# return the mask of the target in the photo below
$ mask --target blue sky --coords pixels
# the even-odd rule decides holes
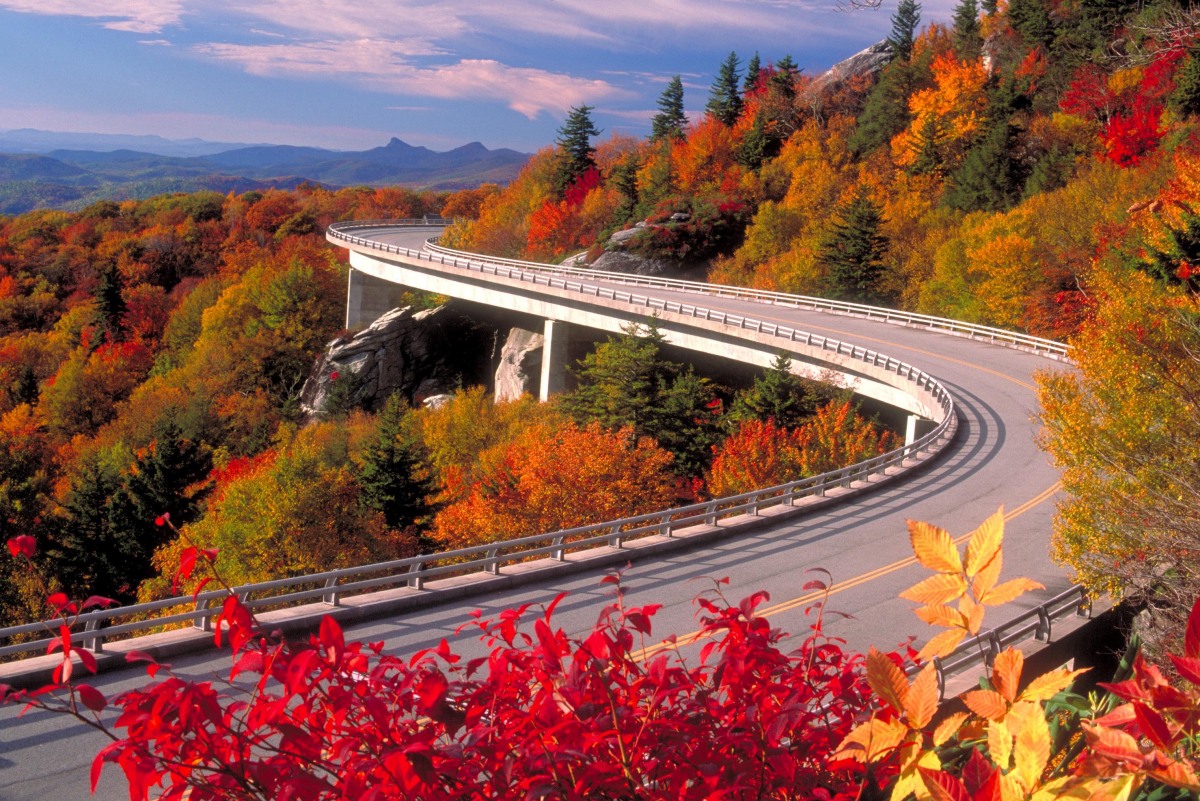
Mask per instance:
[[[593,119],[605,130],[645,136],[658,96],[672,75],[682,75],[688,111],[702,110],[716,69],[731,49],[744,61],[757,51],[765,63],[789,54],[812,74],[887,36],[894,0],[875,10],[837,11],[836,0],[453,0],[437,3],[397,0],[0,0],[0,130],[31,128],[60,131],[139,134],[233,142],[267,142],[355,150],[384,145],[391,136],[441,151],[471,142],[530,151],[550,143],[570,106],[594,105]],[[953,0],[923,3],[924,22],[948,17]]]

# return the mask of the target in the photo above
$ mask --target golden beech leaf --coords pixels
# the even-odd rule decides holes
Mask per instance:
[[[943,573],[960,574],[963,568],[961,559],[952,537],[947,531],[927,523],[919,521],[909,520],[908,525],[913,552],[919,562],[928,569]]]
[[[908,691],[905,707],[909,726],[915,729],[924,729],[931,721],[938,708],[938,693],[937,674],[934,664],[928,663],[917,675]]]
[[[965,705],[975,714],[990,721],[1003,721],[1009,710],[1009,705],[999,693],[991,690],[976,690],[963,693],[961,697]]]
[[[1010,768],[1013,748],[1013,736],[1006,724],[1001,721],[989,721],[986,731],[988,752],[995,766],[1004,772]]]
[[[885,654],[872,646],[868,653],[866,663],[867,668],[866,675],[868,682],[875,694],[887,702],[898,713],[904,713],[908,702],[909,688],[904,672]]]
[[[929,577],[900,593],[900,597],[920,604],[929,605],[946,604],[957,599],[965,593],[967,586],[965,579],[961,575],[940,573]]]
[[[981,628],[985,614],[985,607],[981,604],[977,603],[968,595],[964,595],[959,602],[959,611],[962,615],[965,621],[965,627],[968,632],[973,635],[978,634]]]
[[[921,620],[930,625],[948,628],[967,628],[967,620],[959,611],[950,606],[943,604],[934,604],[916,608],[915,613]]]
[[[1020,701],[1041,702],[1048,700],[1071,685],[1076,677],[1088,671],[1087,668],[1072,671],[1061,669],[1044,674],[1033,679],[1019,697]]]
[[[992,682],[996,691],[1010,703],[1016,701],[1024,662],[1023,653],[1010,647],[996,656],[993,667]]]
[[[1014,771],[1027,790],[1032,790],[1039,780],[1049,760],[1051,749],[1050,734],[1044,715],[1039,707],[1034,714],[1028,715],[1016,736],[1014,752]]]
[[[1001,550],[987,563],[981,567],[980,571],[971,578],[971,588],[975,598],[980,598],[992,589],[999,580],[1003,565],[1003,554]]]
[[[888,721],[872,718],[854,729],[842,742],[831,758],[834,760],[847,758],[866,763],[874,762],[894,749],[902,742],[909,731],[907,727],[897,721]]]
[[[963,724],[969,718],[969,713],[963,712],[959,712],[951,715],[941,722],[935,729],[933,736],[933,743],[935,747],[939,747],[946,743],[951,737],[955,735]]]
[[[1173,760],[1164,767],[1160,767],[1147,772],[1150,777],[1164,784],[1195,793],[1200,790],[1200,784],[1195,773],[1190,766],[1183,762]]]
[[[1025,592],[1044,588],[1042,584],[1027,578],[1017,578],[1006,582],[986,592],[980,599],[981,603],[994,606],[1009,603],[1024,594]]]
[[[1028,794],[1026,790],[1014,776],[1010,774],[1002,774],[1000,779],[1001,795],[1002,801],[1026,801]]]
[[[920,650],[917,657],[921,660],[929,660],[935,657],[945,656],[951,653],[966,636],[965,630],[953,629],[939,633],[929,640]]]
[[[909,755],[905,757],[904,763],[890,796],[890,801],[905,801],[912,795],[916,795],[918,799],[928,799],[928,794],[924,792],[924,786],[921,780],[919,768],[924,768],[928,770],[942,770],[942,764],[936,752],[932,750],[923,751],[918,748],[912,748]]]
[[[970,536],[966,550],[965,570],[968,576],[974,577],[994,559],[1000,553],[1004,534],[1004,523],[1003,506],[998,511],[982,523]]]
[[[1076,778],[1071,776],[1061,777],[1039,787],[1031,797],[1031,801],[1087,801],[1092,798],[1092,789],[1084,784],[1080,784]]]

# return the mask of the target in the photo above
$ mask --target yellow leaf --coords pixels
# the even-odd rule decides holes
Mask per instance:
[[[1002,721],[1008,712],[1009,706],[1003,697],[997,692],[990,690],[974,690],[962,694],[961,698],[966,706],[977,715],[990,721]]]
[[[1003,506],[998,511],[982,523],[970,536],[966,550],[966,560],[965,569],[968,576],[974,577],[996,557],[1000,554],[1004,533],[1004,523]]]
[[[1026,801],[1028,794],[1025,789],[1013,775],[1009,774],[1002,774],[1000,780],[1001,797],[1003,801]]]
[[[1017,697],[1023,666],[1024,658],[1021,652],[1010,647],[996,656],[993,667],[992,682],[995,689],[1010,703],[1014,702]]]
[[[967,588],[966,580],[960,575],[939,573],[924,580],[900,593],[900,597],[920,604],[929,605],[945,604],[953,601],[963,595]]]
[[[911,795],[915,795],[919,801],[930,798],[925,788],[917,768],[925,768],[929,770],[942,770],[942,765],[940,759],[934,750],[918,751],[915,747],[910,757],[906,761],[895,784],[890,797],[891,801],[904,801]]]
[[[1054,780],[1040,787],[1032,796],[1031,801],[1088,801],[1092,796],[1092,791],[1087,785],[1079,783],[1078,778],[1066,776]]]
[[[924,522],[909,520],[908,525],[913,552],[919,562],[928,569],[943,573],[958,574],[962,572],[962,563],[956,547],[950,534],[945,530]]]
[[[872,646],[867,654],[867,680],[875,694],[887,702],[898,713],[904,712],[908,702],[909,688],[905,674],[889,657]]]
[[[929,724],[938,708],[938,694],[937,673],[934,665],[930,662],[918,674],[908,692],[905,706],[909,727],[916,729],[922,729]]]
[[[985,614],[985,609],[982,604],[978,604],[968,595],[964,595],[959,602],[959,611],[965,621],[965,627],[968,632],[973,635],[978,634],[981,628]]]
[[[1039,583],[1027,578],[1017,578],[995,587],[984,594],[980,599],[981,603],[994,606],[1009,603],[1024,594],[1025,592],[1045,588]]]
[[[870,763],[889,753],[903,741],[908,732],[908,728],[897,721],[885,721],[873,718],[857,727],[844,739],[831,759],[849,758],[861,762]]]
[[[941,722],[936,728],[933,735],[933,743],[935,747],[940,747],[952,737],[959,729],[969,716],[969,714],[964,712],[959,712],[951,715]]]
[[[1006,724],[1000,721],[990,721],[987,726],[987,743],[988,751],[994,764],[1003,771],[1007,771],[1010,766],[1013,747],[1013,736]]]
[[[1071,685],[1076,677],[1088,671],[1086,668],[1081,670],[1070,671],[1063,669],[1050,672],[1034,678],[1018,698],[1022,701],[1040,702],[1048,700],[1058,693]]]
[[[998,551],[992,559],[980,568],[979,572],[971,579],[972,591],[976,598],[980,598],[993,588],[999,580],[1003,565],[1003,551]]]
[[[967,621],[960,612],[945,604],[936,604],[919,607],[915,611],[916,615],[927,624],[949,628],[966,628]]]
[[[927,660],[937,657],[945,656],[952,652],[957,645],[966,637],[966,631],[959,629],[953,629],[936,634],[918,653],[918,659]]]
[[[1036,714],[1028,715],[1016,736],[1014,752],[1014,771],[1027,790],[1032,790],[1039,780],[1045,768],[1050,756],[1051,747],[1049,730],[1044,716],[1039,708]]]

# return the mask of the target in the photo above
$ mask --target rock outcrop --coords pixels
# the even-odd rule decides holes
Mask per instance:
[[[308,419],[314,419],[327,411],[331,400],[344,407],[378,408],[393,392],[399,392],[412,404],[416,405],[433,396],[453,392],[458,386],[487,383],[498,334],[496,327],[479,323],[457,310],[452,302],[436,309],[415,312],[409,307],[394,309],[381,317],[365,330],[333,340],[314,367],[302,390],[300,399],[302,410]]]
[[[892,47],[890,42],[885,40],[871,46],[836,64],[814,80],[807,90],[811,94],[816,95],[833,88],[852,78],[860,76],[874,76],[884,68],[892,59]]]
[[[499,363],[494,378],[494,398],[497,403],[516,399],[527,393],[536,395],[539,391],[540,375],[544,342],[544,335],[535,332],[515,327],[510,329],[504,344],[501,349]]]

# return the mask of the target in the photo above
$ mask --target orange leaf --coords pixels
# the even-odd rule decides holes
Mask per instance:
[[[1043,589],[1043,585],[1028,578],[1017,578],[995,587],[984,594],[981,598],[981,603],[988,605],[1001,605],[1011,602],[1028,591]]]
[[[993,588],[999,580],[1003,565],[1003,551],[998,551],[992,559],[982,566],[978,573],[971,579],[971,587],[975,597],[980,598]]]
[[[885,721],[873,718],[853,730],[841,743],[830,760],[848,758],[863,762],[874,762],[900,745],[908,733],[908,728],[897,721]]]
[[[919,562],[928,569],[943,573],[962,573],[962,564],[959,554],[951,536],[947,531],[927,523],[909,520],[908,525],[913,552]]]
[[[1130,735],[1115,729],[1093,725],[1085,721],[1080,724],[1088,740],[1089,746],[1094,753],[1116,762],[1125,764],[1130,768],[1135,769],[1142,764],[1143,755],[1136,740]]]
[[[931,662],[925,666],[918,674],[908,692],[904,710],[907,715],[909,727],[916,729],[924,729],[931,721],[938,708],[938,686],[936,668]]]
[[[921,620],[930,625],[951,628],[966,628],[967,622],[960,612],[945,604],[935,604],[917,608],[914,612]]]
[[[965,630],[953,629],[936,634],[919,652],[918,659],[925,660],[948,655],[965,638],[966,634]]]
[[[971,801],[971,797],[960,779],[945,771],[937,771],[918,768],[923,783],[934,801]]]
[[[1148,772],[1149,776],[1164,784],[1196,793],[1200,788],[1195,772],[1185,763],[1178,761],[1172,761],[1164,767],[1158,767]]]
[[[1002,721],[1009,711],[1009,706],[1003,696],[993,690],[975,690],[964,693],[961,697],[965,705],[975,714],[990,721]]]
[[[1047,722],[1041,709],[1037,708],[1035,714],[1028,715],[1016,736],[1014,752],[1014,770],[1026,788],[1031,790],[1035,787],[1049,760],[1051,749],[1050,735]]]
[[[966,580],[960,575],[939,573],[924,580],[900,593],[900,597],[921,604],[930,605],[945,604],[958,598],[963,595],[967,588]]]
[[[872,646],[867,655],[867,679],[875,694],[888,703],[898,713],[902,713],[906,708],[909,690],[906,678],[902,670],[885,654]]]
[[[1073,671],[1063,670],[1053,671],[1034,678],[1019,697],[1021,701],[1039,702],[1047,700],[1071,685],[1076,677],[1089,670],[1085,668]]]
[[[936,728],[933,735],[933,743],[935,747],[939,747],[949,740],[959,729],[969,716],[969,714],[964,712],[959,712],[951,715],[941,722]]]
[[[975,602],[969,595],[964,595],[959,602],[959,610],[965,622],[965,627],[968,632],[973,635],[978,634],[981,628],[985,614],[985,609],[983,605]]]
[[[997,692],[1010,703],[1016,700],[1024,662],[1023,654],[1015,649],[1009,648],[996,656],[993,667],[992,682]]]
[[[1004,532],[1004,522],[1003,507],[982,523],[970,536],[966,549],[966,560],[965,569],[968,576],[974,577],[995,558],[1000,555]]]

